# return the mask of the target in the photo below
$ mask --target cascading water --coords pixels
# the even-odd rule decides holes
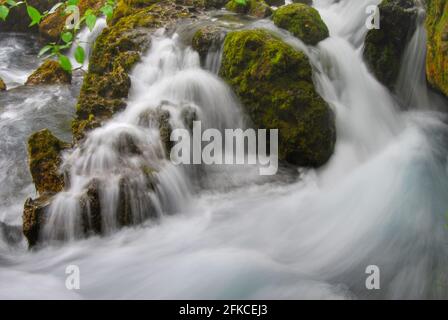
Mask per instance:
[[[264,20],[248,27],[267,27],[293,46],[304,50],[313,66],[317,89],[335,111],[338,133],[336,152],[329,164],[318,170],[302,170],[299,179],[292,178],[289,172],[282,171],[272,180],[258,180],[256,170],[239,170],[232,166],[209,175],[210,167],[199,173],[222,187],[209,189],[211,182],[197,185],[198,171],[172,165],[166,158],[158,128],[143,116],[160,110],[169,112],[171,127],[185,128],[182,109],[194,110],[204,127],[231,128],[244,126],[238,103],[227,87],[218,77],[200,68],[198,55],[180,42],[176,35],[155,34],[148,53],[132,73],[132,88],[127,109],[102,127],[93,131],[82,145],[66,156],[63,168],[70,171],[70,188],[56,197],[46,235],[48,239],[58,238],[51,230],[64,230],[64,236],[77,238],[77,199],[92,179],[100,179],[100,196],[106,225],[114,230],[120,178],[131,182],[135,216],[143,218],[148,215],[146,203],[150,203],[162,223],[136,228],[126,228],[103,237],[95,237],[58,246],[48,246],[35,253],[17,251],[5,256],[6,266],[0,265],[0,296],[56,298],[205,298],[209,299],[276,298],[447,298],[448,233],[446,228],[448,207],[447,150],[445,143],[448,133],[445,115],[427,110],[413,94],[408,96],[409,111],[403,111],[390,93],[370,75],[362,59],[362,43],[365,5],[380,1],[321,1],[314,1],[330,29],[331,36],[316,47],[305,47],[300,41]],[[82,288],[75,293],[64,288],[65,266],[76,263],[82,271]],[[365,287],[367,265],[378,265],[381,270],[381,290],[368,291]],[[155,169],[158,184],[150,193],[141,179],[144,166]],[[122,137],[136,152],[120,149]],[[429,94],[425,104],[437,104]],[[415,43],[419,51],[424,44],[420,39]],[[420,79],[423,71],[412,75]],[[178,212],[174,215],[162,215],[166,212]],[[342,11],[349,14],[341,18]]]

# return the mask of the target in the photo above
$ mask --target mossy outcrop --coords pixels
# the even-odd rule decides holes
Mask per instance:
[[[436,89],[448,96],[448,0],[426,0],[427,10],[426,27],[428,36],[427,47],[427,51],[426,70],[428,82]]]
[[[383,0],[379,6],[381,16],[380,25],[380,29],[373,29],[368,32],[365,40],[364,57],[368,65],[378,80],[388,87],[389,89],[393,90],[398,76],[402,58],[407,44],[415,31],[416,27],[417,9],[416,11],[415,0]]]
[[[206,59],[208,52],[212,50],[218,50],[225,35],[225,31],[217,26],[212,25],[208,25],[200,28],[196,31],[192,39],[192,48],[198,52],[202,63],[204,63]]]
[[[44,18],[39,25],[39,33],[45,38],[52,41],[57,41],[59,38],[61,33],[64,29],[66,20],[68,15],[64,13],[61,8],[54,13]],[[87,10],[90,9],[99,14],[99,10],[105,2],[105,0],[79,0],[77,7],[78,6],[80,13],[81,18]]]
[[[311,45],[315,45],[329,36],[329,31],[326,25],[321,18],[319,12],[315,9],[305,4],[297,3],[284,6],[275,11],[273,15],[273,22],[279,27],[287,30],[306,44]]]
[[[0,91],[5,91],[7,89],[6,85],[2,79],[0,77]]]
[[[272,10],[269,5],[268,6],[264,0],[247,0],[244,2],[235,0],[231,0],[226,4],[225,8],[230,11],[241,14],[245,14],[253,16],[259,18],[264,18],[269,16],[272,14]]]
[[[28,85],[56,84],[67,84],[71,83],[71,77],[72,79],[71,73],[65,71],[57,61],[51,60],[47,60],[29,76],[25,84]]]
[[[84,78],[76,110],[76,118],[73,123],[72,128],[75,141],[82,139],[86,131],[99,126],[103,121],[108,119],[115,113],[124,109],[127,104],[123,100],[127,98],[131,83],[128,73],[131,69],[140,59],[141,53],[150,46],[150,33],[158,28],[163,27],[169,28],[171,24],[179,19],[190,17],[190,10],[171,1],[141,0],[120,0],[109,25],[96,40],[90,60],[89,71]]]
[[[279,158],[301,166],[317,167],[326,163],[333,153],[336,139],[334,114],[325,101],[319,96],[314,87],[312,79],[312,69],[306,56],[266,31],[262,30],[248,30],[228,33],[225,40],[222,64],[220,74],[231,86],[240,99],[256,127],[268,129],[279,129]]]

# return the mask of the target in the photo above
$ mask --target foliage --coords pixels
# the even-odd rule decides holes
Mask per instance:
[[[91,31],[94,29],[97,19],[96,13],[91,9],[86,10],[82,17],[79,17],[80,10],[78,6],[80,0],[68,0],[59,2],[50,9],[46,11],[42,12],[30,5],[25,1],[6,0],[0,7],[0,20],[6,20],[11,9],[22,5],[26,6],[27,13],[30,19],[30,27],[38,24],[46,17],[53,14],[60,14],[72,17],[73,25],[67,23],[62,31],[58,41],[49,43],[40,50],[38,56],[55,57],[63,69],[70,72],[74,69],[69,58],[63,52],[75,45],[74,56],[75,60],[80,64],[84,63],[86,57],[84,49],[81,42],[77,40],[75,36],[84,25]],[[107,0],[99,11],[110,20],[116,6],[116,0]]]

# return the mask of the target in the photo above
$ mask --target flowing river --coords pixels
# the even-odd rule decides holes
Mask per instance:
[[[397,94],[392,94],[372,76],[362,58],[367,4],[378,4],[380,0],[316,0],[314,5],[330,29],[330,37],[311,48],[267,20],[245,21],[231,25],[214,17],[211,21],[233,28],[264,28],[272,31],[292,46],[306,53],[313,67],[316,89],[335,111],[338,137],[335,152],[328,164],[317,170],[282,166],[274,177],[261,177],[256,166],[176,166],[162,156],[162,140],[153,124],[141,124],[147,112],[162,110],[170,113],[172,126],[183,129],[182,110],[194,110],[205,128],[241,128],[246,126],[243,108],[228,86],[217,76],[221,51],[208,52],[206,68],[201,67],[198,55],[183,40],[191,30],[181,25],[173,35],[160,30],[152,35],[151,47],[131,73],[132,85],[127,108],[102,127],[91,132],[83,145],[65,155],[64,164],[71,172],[71,187],[58,195],[51,208],[50,217],[43,234],[47,244],[39,250],[29,251],[20,230],[24,198],[35,195],[27,167],[26,138],[34,131],[47,127],[64,140],[70,141],[70,125],[81,79],[80,73],[71,86],[50,86],[43,88],[29,88],[20,86],[39,61],[21,58],[17,51],[34,56],[33,41],[16,34],[1,34],[0,75],[15,88],[0,95],[0,298],[134,299],[266,299],[448,298],[448,198],[446,101],[427,89],[424,78],[426,36],[422,18],[406,50],[400,73]],[[105,236],[82,239],[79,228],[77,198],[90,179],[99,180],[102,203],[106,204]],[[120,179],[123,175],[130,181],[128,193],[139,226],[117,229],[115,215]],[[68,291],[65,286],[65,268],[69,265],[78,265],[81,273],[81,290]],[[146,166],[157,168],[158,184],[154,193],[146,194],[140,169]],[[374,264],[381,269],[381,290],[366,290],[366,268]],[[137,157],[114,147],[125,137],[130,138],[142,151]]]

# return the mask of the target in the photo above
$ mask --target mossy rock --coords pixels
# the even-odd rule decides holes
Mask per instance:
[[[326,163],[333,153],[336,139],[334,114],[325,101],[319,96],[314,87],[312,79],[312,70],[308,59],[305,54],[296,50],[266,30],[254,30],[236,31],[228,34],[225,39],[223,57],[220,75],[228,82],[240,99],[253,122],[256,127],[264,129],[279,129],[279,158],[300,166],[317,167]]]
[[[64,180],[62,174],[58,171],[62,161],[60,155],[63,150],[69,148],[70,145],[60,140],[52,134],[50,130],[44,129],[31,135],[28,140],[28,147],[29,167],[36,189],[41,195],[46,194],[51,194],[59,192],[64,189]]]
[[[394,89],[399,72],[404,51],[416,28],[416,24],[417,12],[414,0],[383,0],[379,6],[379,9],[381,14],[380,29],[373,29],[368,31],[365,41],[364,53],[363,54],[366,61],[371,70],[379,81],[392,90]]]
[[[64,13],[62,8],[53,13],[49,15],[43,19],[39,25],[39,31],[40,35],[49,40],[54,41],[59,40],[61,34],[64,29],[66,21],[68,15]],[[78,6],[80,13],[81,18],[87,10],[90,9],[100,15],[99,9],[105,4],[105,0],[79,0]]]
[[[6,85],[2,79],[0,77],[0,91],[5,91],[7,89]]]
[[[196,31],[192,39],[192,48],[198,52],[202,63],[204,63],[206,59],[208,52],[212,50],[218,50],[225,35],[225,31],[217,26],[212,25],[208,25],[200,28]]]
[[[426,0],[427,9],[426,28],[428,36],[427,47],[427,51],[426,70],[428,82],[436,89],[448,96],[448,0]]]
[[[284,6],[275,11],[273,15],[273,22],[279,27],[287,30],[306,44],[311,45],[315,45],[329,36],[329,31],[326,25],[321,18],[319,12],[315,9],[305,4],[297,3]]]
[[[264,0],[245,0],[244,2],[240,0],[231,0],[226,4],[225,8],[230,11],[241,14],[245,14],[253,16],[259,18],[264,18],[270,16],[272,13],[272,9],[266,3]]]
[[[104,29],[95,42],[89,65],[89,70],[84,79],[76,109],[76,117],[72,125],[74,140],[78,141],[84,138],[86,131],[98,127],[101,123],[126,107],[125,99],[127,98],[131,83],[128,73],[139,60],[141,55],[150,45],[150,36],[151,32],[161,27],[169,27],[179,19],[191,17],[188,8],[179,5],[172,1],[140,0],[120,0],[108,27]]]
[[[31,85],[54,84],[67,84],[71,83],[72,78],[71,73],[65,71],[57,61],[51,60],[46,60],[42,65],[29,76],[26,82],[26,85]]]
[[[38,26],[36,25],[30,27],[31,20],[27,12],[26,6],[22,4],[18,6],[11,9],[5,21],[0,20],[0,31],[13,31],[17,32],[38,33]],[[31,6],[35,7],[41,13],[52,8],[56,3],[61,2],[58,0],[28,0],[27,3]],[[0,5],[6,2],[6,0],[0,0]]]

